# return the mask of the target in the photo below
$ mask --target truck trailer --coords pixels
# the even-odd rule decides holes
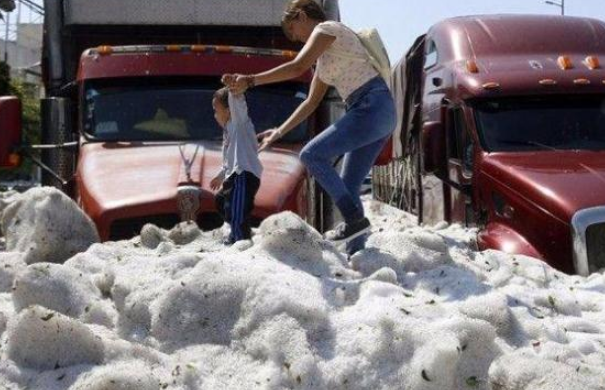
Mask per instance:
[[[103,240],[115,240],[135,236],[146,222],[168,229],[181,221],[195,220],[202,229],[213,229],[223,224],[216,211],[210,181],[221,168],[222,131],[215,122],[211,102],[214,91],[221,87],[220,76],[226,73],[258,73],[293,59],[300,47],[288,41],[281,30],[280,22],[286,0],[77,0],[46,0],[42,67],[46,96],[41,100],[43,145],[21,148],[21,154],[15,152],[20,130],[18,101],[7,98],[0,102],[0,121],[6,124],[0,132],[0,163],[6,167],[18,165],[23,153],[35,159],[32,148],[42,149],[43,184],[57,186],[74,198],[95,223]],[[264,172],[252,215],[256,223],[269,215],[286,210],[295,212],[322,231],[330,228],[335,218],[334,209],[298,159],[298,153],[308,139],[342,115],[345,106],[334,91],[330,91],[316,114],[300,125],[269,150],[260,154]],[[306,97],[313,74],[309,72],[294,81],[256,88],[247,93],[249,111],[258,132],[280,125]],[[340,20],[337,0],[320,0],[330,19]]]
[[[419,223],[431,224],[443,220],[477,228],[478,249],[492,249],[539,258],[564,272],[586,275],[605,268],[605,63],[605,23],[595,19],[554,16],[508,15],[487,15],[452,18],[438,23],[416,41],[405,57],[394,67],[392,84],[398,107],[399,121],[394,143],[395,161],[388,166],[374,168],[374,186],[378,197],[415,214]]]

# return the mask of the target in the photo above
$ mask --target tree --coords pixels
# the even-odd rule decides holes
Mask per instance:
[[[6,62],[0,61],[0,96],[3,96],[10,95],[10,67]]]
[[[15,1],[13,0],[0,0],[0,10],[7,12],[10,12],[14,10],[16,6]]]

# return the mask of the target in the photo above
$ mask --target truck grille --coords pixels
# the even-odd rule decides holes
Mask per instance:
[[[140,234],[142,227],[146,224],[151,223],[163,229],[169,230],[182,221],[177,214],[166,214],[164,215],[120,219],[113,222],[110,229],[110,240],[113,241],[125,239],[129,239]],[[212,230],[221,226],[223,222],[220,216],[215,213],[203,213],[198,216],[197,223],[200,228],[205,231]]]
[[[595,272],[601,269],[605,268],[605,223],[600,223],[591,225],[587,228],[586,233],[587,256],[591,272]]]
[[[170,229],[180,222],[179,216],[175,214],[165,214],[167,215],[162,215],[150,217],[143,217],[120,219],[114,221],[111,226],[110,233],[110,240],[113,241],[132,238],[133,237],[139,235],[142,228],[145,224],[150,223],[164,229]]]

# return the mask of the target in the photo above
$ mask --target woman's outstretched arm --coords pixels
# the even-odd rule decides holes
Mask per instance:
[[[300,76],[310,69],[317,60],[330,46],[335,41],[336,37],[321,33],[313,33],[300,52],[295,59],[291,61],[269,70],[255,75],[225,75],[222,80],[234,91],[238,93],[244,92],[250,85],[261,85],[275,83],[293,79]]]
[[[259,137],[262,141],[259,149],[261,151],[293,129],[301,123],[315,111],[321,102],[327,91],[328,85],[322,82],[317,75],[315,75],[311,84],[309,95],[297,108],[287,120],[281,125],[278,128],[269,130],[259,134]]]

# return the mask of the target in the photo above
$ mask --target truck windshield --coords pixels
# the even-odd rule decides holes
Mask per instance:
[[[591,150],[596,151],[605,150],[605,96],[549,96],[551,97],[505,99],[490,101],[483,101],[473,104],[476,114],[476,119],[480,137],[485,149],[489,151],[525,151],[548,150]]]
[[[113,80],[111,84],[90,82],[85,85],[84,95],[83,128],[88,137],[101,141],[173,141],[196,140],[222,140],[222,130],[215,120],[211,102],[215,91],[221,87],[216,84],[197,86],[192,82],[175,85],[134,85],[131,80],[123,83]],[[246,94],[250,116],[258,132],[279,126],[296,108],[306,97],[306,86],[293,84],[272,88],[255,88]],[[298,143],[307,139],[308,123],[305,121],[286,135],[281,142]]]

